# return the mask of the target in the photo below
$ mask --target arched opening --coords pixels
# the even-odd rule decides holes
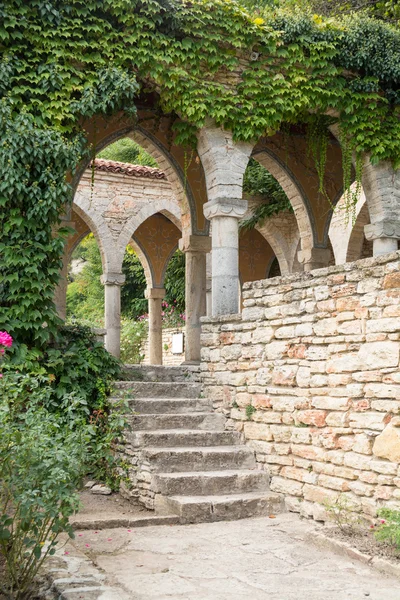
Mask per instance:
[[[291,272],[292,265],[297,246],[299,234],[296,220],[291,203],[285,192],[277,180],[262,164],[251,158],[244,174],[243,181],[243,188],[244,196],[248,203],[248,211],[240,225],[239,251],[240,281],[250,281],[267,277],[269,266],[275,254],[281,272],[286,273]],[[259,238],[263,238],[264,242]]]
[[[270,265],[268,275],[267,277],[268,279],[281,276],[281,272],[280,268],[279,263],[276,257],[275,256]]]

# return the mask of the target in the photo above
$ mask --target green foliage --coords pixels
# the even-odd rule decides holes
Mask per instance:
[[[80,147],[78,138],[67,140],[56,130],[38,128],[33,117],[25,112],[16,116],[3,102],[0,106],[0,176],[0,329],[6,329],[18,340],[23,340],[27,345],[43,347],[55,333],[59,323],[53,300],[55,286],[58,281],[65,235],[66,231],[59,229],[59,236],[54,236],[54,228],[58,226],[61,209],[70,192],[65,179],[67,170],[73,169],[79,157]]]
[[[312,0],[309,3],[314,10],[322,14],[332,16],[337,16],[344,13],[355,12],[359,11],[367,15],[390,22],[395,22],[400,20],[400,6],[398,0],[323,0]]]
[[[93,428],[92,437],[91,461],[87,468],[92,475],[100,479],[110,478],[115,480],[117,465],[111,451],[111,443],[115,436],[115,420],[120,420],[118,406],[111,405],[108,397],[114,380],[120,376],[121,363],[106,351],[101,343],[97,342],[89,328],[77,324],[62,327],[54,340],[41,352],[34,349],[28,349],[26,345],[18,344],[8,352],[2,366],[4,372],[10,374],[14,372],[29,373],[39,378],[49,386],[52,410],[58,413],[60,426],[63,424],[64,398],[76,390],[81,400],[81,415],[88,423],[96,421],[97,426]]]
[[[385,541],[392,545],[398,551],[400,551],[400,511],[392,510],[393,509],[383,508],[378,511],[378,516],[380,521],[374,531],[376,539],[380,541]]]
[[[247,404],[245,408],[246,417],[249,421],[251,419],[252,415],[256,412],[256,408],[251,404]]]
[[[1,581],[0,588],[9,598],[20,599],[32,598],[32,582],[46,556],[54,554],[58,536],[65,531],[73,538],[72,529],[68,522],[69,517],[78,509],[78,498],[75,491],[83,476],[88,458],[90,434],[86,422],[79,417],[81,399],[72,395],[64,396],[59,403],[63,413],[64,427],[60,426],[58,415],[49,409],[52,403],[52,391],[45,381],[28,376],[7,373],[0,381],[0,553],[5,559],[7,572],[5,581]]]
[[[165,300],[169,305],[169,307],[174,307],[174,311],[178,313],[184,313],[185,309],[185,254],[178,249],[171,258],[166,269],[165,284],[164,282],[166,293]]]
[[[101,257],[98,246],[93,234],[89,234],[77,247],[73,253],[72,258],[74,260],[84,261],[84,265],[81,271],[74,276],[70,275],[70,279],[74,278],[69,284],[67,290],[67,313],[70,318],[89,323],[95,326],[99,327],[103,326],[104,320],[104,287],[101,283],[100,279],[103,272]]]
[[[153,167],[158,167],[158,165],[154,158],[136,143],[132,140],[128,138],[123,138],[108,146],[96,155],[100,158],[116,161],[138,165],[141,165]]]
[[[280,202],[284,204],[287,203],[287,197],[283,189],[274,177],[259,163],[254,159],[251,158],[246,169],[243,179],[243,192],[244,192],[250,195],[257,195],[266,196],[270,199],[273,199],[276,203]]]
[[[265,197],[264,202],[256,207],[252,215],[241,223],[240,230],[246,230],[253,229],[256,225],[261,224],[266,218],[285,210],[292,212],[293,208],[283,189],[272,175],[261,165],[253,159],[250,159],[249,163],[244,175],[243,184],[243,191],[251,195],[261,195]]]
[[[130,246],[128,246],[125,253],[122,268],[125,278],[125,282],[121,289],[121,308],[123,316],[131,319],[135,319],[147,312],[147,301],[145,297],[145,292],[147,285],[146,279],[143,267],[138,257]]]
[[[175,123],[167,136],[171,143],[194,144],[196,131],[209,118],[233,132],[235,140],[254,140],[295,124],[318,120],[328,111],[334,115],[349,149],[359,157],[368,152],[373,163],[389,159],[397,168],[400,158],[400,33],[383,22],[352,14],[336,20],[313,15],[305,10],[295,10],[291,1],[280,4],[261,2],[255,8],[253,1],[197,0],[187,3],[170,0],[87,0],[62,0],[55,2],[12,0],[0,3],[0,51],[0,168],[2,175],[0,186],[0,327],[6,327],[17,340],[36,348],[45,346],[56,331],[58,322],[52,298],[58,279],[63,240],[53,234],[65,202],[70,200],[66,174],[73,171],[85,151],[96,152],[96,148],[86,148],[82,136],[82,118],[95,117],[96,127],[102,126],[96,115],[114,115],[120,111],[136,120],[136,96],[151,93],[159,115],[168,114]],[[385,12],[397,8],[395,3],[373,2],[374,7]],[[323,137],[316,157],[322,170],[325,141]],[[244,61],[254,51],[257,60]],[[233,82],[223,86],[221,78]]]
[[[144,357],[143,350],[144,350],[143,346],[148,334],[148,323],[146,319],[140,320],[133,320],[123,319],[121,323],[121,359],[124,364],[140,364]]]

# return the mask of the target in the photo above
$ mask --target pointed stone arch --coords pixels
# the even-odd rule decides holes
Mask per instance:
[[[313,214],[306,195],[300,184],[289,170],[287,166],[283,164],[279,158],[273,154],[271,150],[264,149],[255,153],[252,157],[265,167],[278,182],[286,194],[293,208],[297,223],[301,241],[301,250],[312,249],[316,241],[316,235],[313,220]]]

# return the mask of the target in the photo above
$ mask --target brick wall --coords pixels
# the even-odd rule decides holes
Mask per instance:
[[[270,473],[271,489],[285,495],[289,509],[317,519],[325,519],[324,501],[332,502],[343,492],[357,510],[372,517],[379,506],[384,505],[400,509],[400,376],[399,367],[400,323],[400,252],[318,270],[245,284],[243,293],[244,305],[242,315],[202,319],[202,375],[206,394],[212,398],[215,408],[228,416],[228,426],[243,432],[247,443],[254,448],[260,467]]]

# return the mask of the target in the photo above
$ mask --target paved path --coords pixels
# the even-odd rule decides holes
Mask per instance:
[[[119,529],[81,532],[74,542],[75,548],[89,555],[106,575],[107,584],[120,592],[108,597],[141,600],[363,600],[400,600],[400,581],[383,575],[360,563],[318,548],[306,541],[314,526],[308,522],[301,522],[296,515],[282,514],[273,519],[263,518],[237,521],[183,526],[164,526],[139,529]]]

